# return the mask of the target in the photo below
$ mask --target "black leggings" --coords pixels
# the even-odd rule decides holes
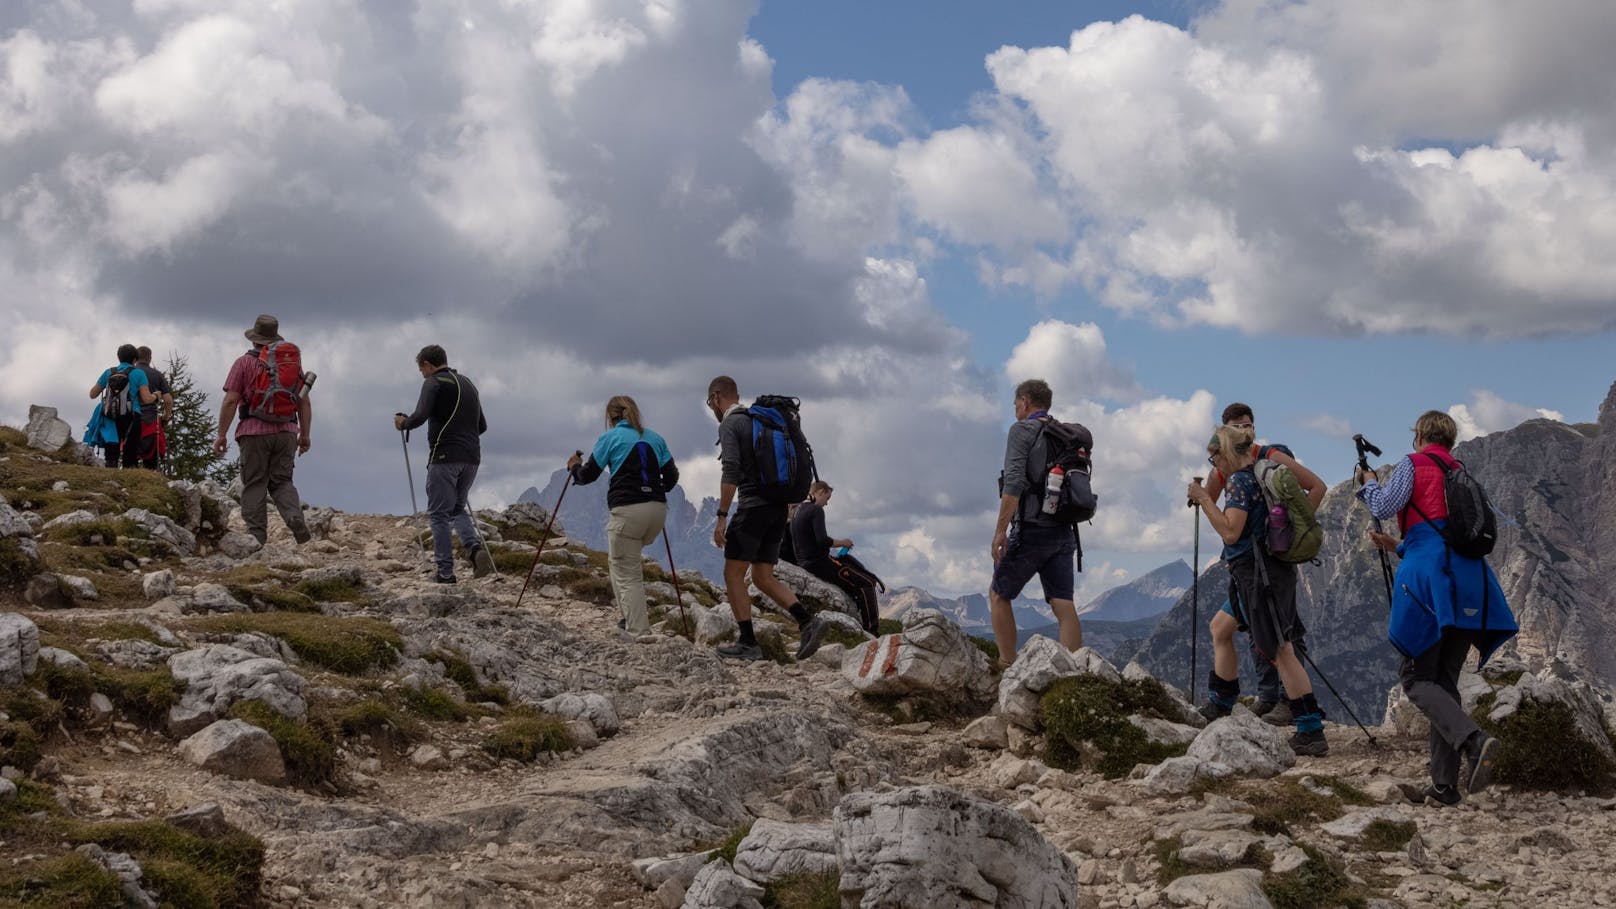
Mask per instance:
[[[801,566],[817,577],[835,585],[847,592],[859,608],[862,628],[871,634],[877,634],[879,618],[879,609],[876,591],[878,582],[871,576],[849,565],[843,565],[831,559],[823,560],[813,560]]]
[[[140,465],[140,426],[139,419],[134,413],[115,418],[119,443],[103,444],[105,466],[115,468],[121,466],[131,469]]]

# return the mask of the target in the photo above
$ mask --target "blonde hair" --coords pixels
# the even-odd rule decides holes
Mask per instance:
[[[1448,413],[1432,410],[1422,414],[1415,423],[1414,431],[1426,444],[1435,444],[1451,449],[1456,443],[1458,429],[1455,421]]]
[[[620,420],[627,420],[632,428],[638,433],[643,435],[644,431],[639,410],[636,403],[631,397],[624,395],[613,396],[607,403],[605,410],[605,425],[609,429],[615,426]]]
[[[1243,461],[1250,452],[1254,441],[1254,434],[1252,430],[1223,424],[1215,430],[1207,445],[1208,454],[1215,456],[1222,454],[1236,463]]]
[[[822,480],[815,480],[810,485],[808,492],[809,497],[816,495],[820,492],[834,492],[833,486]]]

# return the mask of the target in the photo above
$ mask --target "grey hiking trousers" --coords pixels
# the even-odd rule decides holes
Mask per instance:
[[[1430,772],[1433,783],[1439,786],[1455,786],[1458,779],[1462,750],[1466,742],[1479,728],[1463,708],[1458,687],[1459,677],[1474,645],[1486,639],[1481,633],[1451,627],[1444,630],[1439,642],[1417,657],[1403,659],[1399,678],[1409,699],[1430,721]]]
[[[466,463],[437,463],[428,465],[426,475],[427,508],[434,547],[434,556],[439,576],[452,575],[454,566],[452,542],[452,534],[457,533],[469,558],[474,549],[482,545],[482,541],[475,528],[468,505],[469,494],[478,472],[478,465]]]
[[[238,436],[236,440],[240,450],[241,481],[243,485],[241,501],[242,516],[249,533],[262,544],[267,540],[267,500],[272,500],[284,522],[299,542],[306,540],[309,534],[304,518],[299,494],[293,483],[293,473],[298,443],[298,433],[278,431],[273,433]]]

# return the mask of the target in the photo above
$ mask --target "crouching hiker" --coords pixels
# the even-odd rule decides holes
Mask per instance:
[[[710,382],[706,404],[720,424],[721,485],[713,542],[725,551],[725,589],[739,629],[738,641],[716,648],[722,657],[757,661],[764,658],[753,629],[747,574],[760,591],[792,616],[799,626],[800,642],[795,657],[802,661],[817,651],[828,629],[827,623],[809,614],[792,591],[774,576],[774,566],[779,557],[782,537],[787,531],[787,502],[791,500],[778,497],[797,480],[781,472],[764,478],[762,460],[768,458],[770,467],[785,467],[773,458],[792,427],[774,421],[774,417],[791,418],[776,408],[742,405],[734,378],[719,375]],[[800,431],[790,438],[798,470],[811,469],[811,453],[801,449]],[[731,503],[735,506],[734,520],[730,520]]]
[[[1239,695],[1238,662],[1233,640],[1236,627],[1249,627],[1257,657],[1274,664],[1288,693],[1295,731],[1288,742],[1297,754],[1319,756],[1328,754],[1322,712],[1312,692],[1312,684],[1290,641],[1304,632],[1296,607],[1297,570],[1294,564],[1271,557],[1266,550],[1267,507],[1253,468],[1257,460],[1251,431],[1226,425],[1218,428],[1208,443],[1209,462],[1225,479],[1225,505],[1221,510],[1199,480],[1191,483],[1187,491],[1224,543],[1222,557],[1230,572],[1229,604],[1209,622],[1214,645],[1214,665],[1208,679],[1209,701],[1201,711],[1209,720],[1230,714]]]
[[[605,406],[606,432],[598,438],[586,463],[577,452],[568,459],[567,468],[574,482],[585,486],[605,474],[610,476],[607,497],[609,513],[607,528],[610,579],[620,614],[618,627],[636,636],[650,631],[645,593],[642,551],[662,533],[668,511],[666,492],[678,484],[679,473],[663,437],[643,427],[637,403],[630,397],[621,395],[611,398]]]
[[[1448,519],[1467,503],[1471,514],[1486,514],[1487,502],[1451,453],[1458,432],[1454,420],[1446,413],[1428,410],[1415,423],[1413,445],[1416,451],[1398,462],[1384,487],[1372,471],[1361,472],[1359,496],[1378,520],[1397,516],[1402,537],[1401,545],[1387,534],[1371,532],[1372,542],[1383,551],[1394,551],[1402,558],[1395,575],[1388,639],[1403,657],[1400,676],[1405,693],[1430,721],[1430,787],[1402,787],[1412,802],[1449,806],[1461,801],[1461,790],[1474,794],[1491,785],[1501,743],[1481,730],[1462,707],[1457,681],[1473,647],[1479,653],[1478,668],[1519,629],[1495,575],[1483,556],[1491,542],[1472,548]]]
[[[834,490],[828,483],[817,479],[810,485],[808,499],[796,506],[790,521],[790,537],[797,564],[817,577],[837,586],[849,594],[860,611],[861,626],[869,633],[876,634],[878,629],[879,611],[876,590],[880,581],[861,566],[846,550],[854,545],[852,539],[832,539],[826,530],[824,509],[828,504]],[[832,555],[832,549],[841,550]]]
[[[496,569],[472,519],[467,500],[480,466],[480,435],[488,430],[477,389],[473,382],[448,366],[444,348],[430,344],[417,353],[416,364],[424,380],[415,410],[411,415],[395,414],[394,428],[405,431],[427,423],[429,451],[426,480],[428,511],[438,583],[455,584],[452,536],[457,533],[473,568],[473,577],[483,577]]]

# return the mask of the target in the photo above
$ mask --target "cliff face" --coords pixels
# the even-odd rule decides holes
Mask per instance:
[[[1496,508],[1507,517],[1491,561],[1521,625],[1521,633],[1511,646],[1528,658],[1559,656],[1605,684],[1616,681],[1616,445],[1616,388],[1613,384],[1596,423],[1572,425],[1541,419],[1460,444],[1455,452],[1487,490]],[[1352,495],[1350,480],[1331,489],[1318,513],[1326,535],[1319,564],[1302,567],[1299,603],[1313,657],[1360,719],[1377,723],[1386,690],[1395,683],[1399,656],[1385,640],[1387,601],[1377,556],[1367,544],[1368,512]],[[1180,683],[1188,682],[1191,598],[1186,593],[1137,656],[1154,675]],[[1221,565],[1208,570],[1200,580],[1201,651],[1197,684],[1202,691],[1211,653],[1203,624],[1226,599],[1227,576]],[[1239,640],[1244,690],[1253,689],[1243,636]],[[1335,712],[1333,701],[1315,677],[1325,708]]]

